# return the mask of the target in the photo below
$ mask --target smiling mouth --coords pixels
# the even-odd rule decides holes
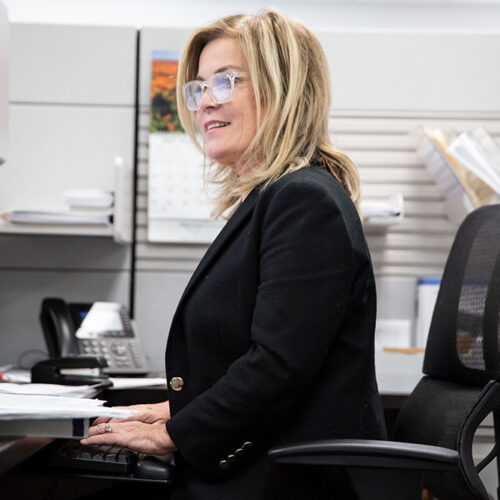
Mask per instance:
[[[207,125],[206,130],[208,131],[215,128],[220,128],[225,127],[231,123],[227,122],[217,122],[215,123],[209,123],[211,124]]]

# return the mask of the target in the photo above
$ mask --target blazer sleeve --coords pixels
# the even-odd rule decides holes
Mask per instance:
[[[343,319],[353,279],[353,249],[340,207],[332,190],[318,183],[305,182],[298,175],[295,181],[279,186],[275,183],[262,193],[256,209],[261,232],[259,269],[260,278],[251,327],[252,348],[231,364],[225,375],[212,386],[173,416],[167,423],[167,429],[183,458],[202,474],[214,478],[232,474],[238,464],[221,471],[221,462],[237,450],[253,447],[266,446],[265,438],[293,409],[318,373]]]

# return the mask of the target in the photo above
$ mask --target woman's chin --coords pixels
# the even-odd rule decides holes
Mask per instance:
[[[235,162],[233,160],[229,155],[224,154],[219,151],[209,150],[211,149],[206,149],[204,153],[208,156],[207,157],[221,165],[227,166],[232,168]]]

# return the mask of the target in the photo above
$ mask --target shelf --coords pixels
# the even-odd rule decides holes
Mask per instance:
[[[115,157],[114,164],[115,171],[114,180],[115,187],[114,224],[107,225],[99,224],[45,224],[27,223],[13,223],[0,219],[0,234],[19,235],[19,234],[30,235],[78,236],[101,237],[113,237],[116,242],[121,243],[130,243],[132,240],[132,209],[133,187],[133,172],[130,166],[126,165],[121,157]]]
[[[363,213],[363,205],[365,205],[365,213],[374,214],[367,216],[363,216],[363,225],[365,229],[370,232],[381,232],[393,225],[398,224],[404,219],[404,200],[402,194],[396,193],[390,197],[384,202],[363,202],[361,205],[361,210]],[[374,209],[390,212],[394,212],[390,215],[375,215],[373,208]]]
[[[81,226],[65,226],[49,225],[27,224],[16,224],[0,221],[0,234],[6,235],[9,234],[41,235],[72,236],[110,237],[114,235],[113,226],[93,226],[89,225]]]

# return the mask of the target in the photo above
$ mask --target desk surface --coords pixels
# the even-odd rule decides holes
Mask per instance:
[[[43,448],[52,441],[52,438],[42,437],[31,437],[13,438],[6,437],[4,438],[0,438],[0,475],[11,469],[23,461],[30,457]]]
[[[422,376],[421,370],[423,361],[423,354],[406,354],[377,351],[375,358],[379,391],[384,401],[384,396],[392,397],[394,396],[403,398],[411,392]],[[41,437],[34,437],[8,438],[0,438],[0,474],[4,473],[35,453],[51,442],[51,438]],[[150,387],[139,390],[127,389],[115,391],[111,390],[104,393],[102,397],[107,400],[113,405],[134,404],[145,402],[157,402],[165,399],[166,387],[160,387],[155,388]]]
[[[381,396],[390,395],[406,396],[411,393],[423,375],[422,370],[424,355],[423,353],[411,354],[406,354],[391,352],[376,351],[375,356],[375,360],[378,386]]]

